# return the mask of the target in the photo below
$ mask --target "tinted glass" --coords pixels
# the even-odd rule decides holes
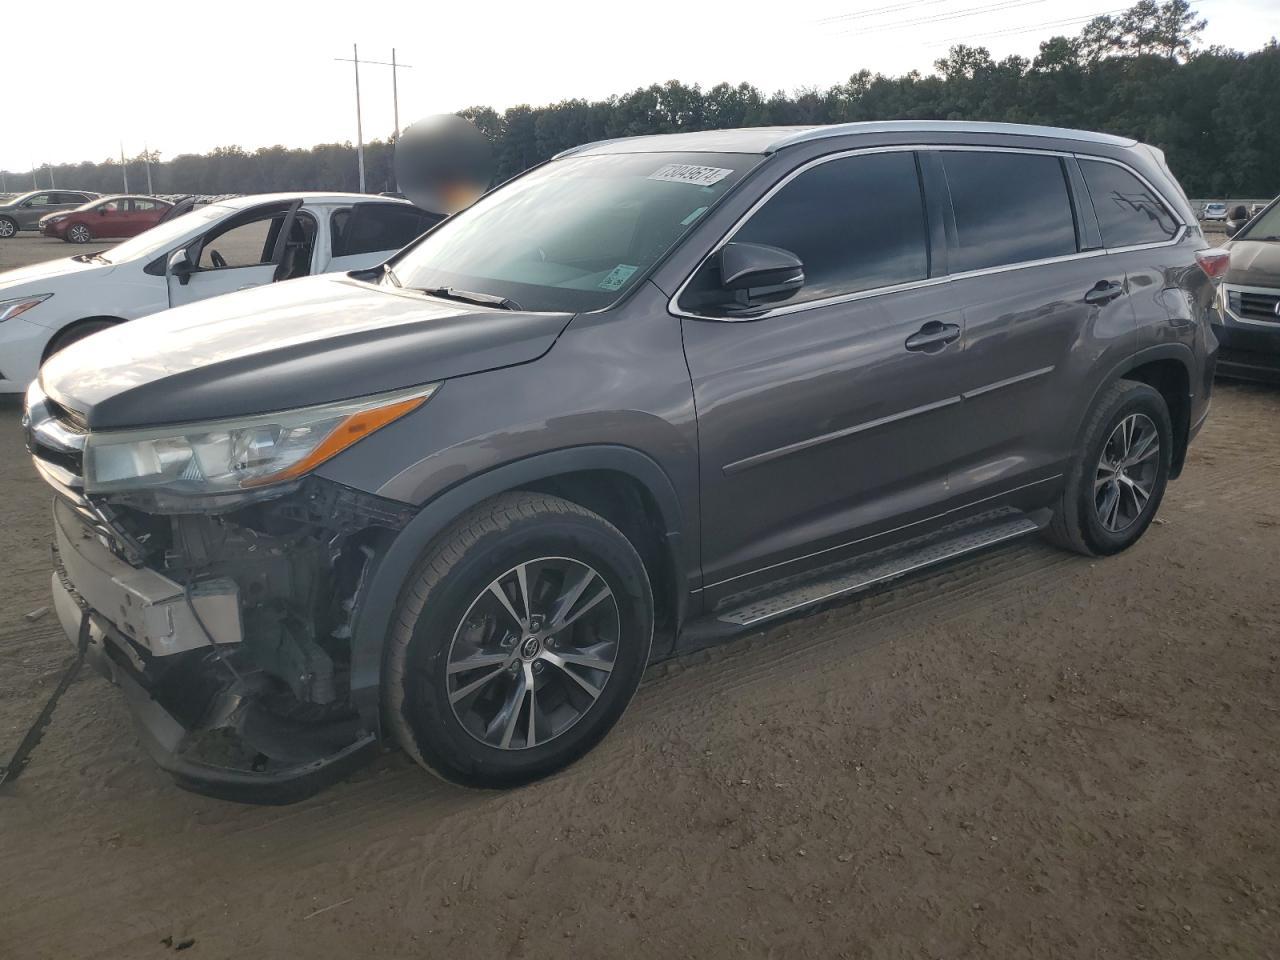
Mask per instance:
[[[805,285],[788,303],[808,301],[926,278],[928,267],[925,215],[914,154],[908,151],[843,158],[822,163],[791,180],[759,209],[733,238],[737,242],[759,243],[779,247],[796,254],[804,265]]]
[[[1098,161],[1080,160],[1080,166],[1090,193],[1105,247],[1115,247],[1168,240],[1176,233],[1178,225],[1174,218],[1156,197],[1154,193],[1136,177],[1119,166]]]
[[[404,204],[358,204],[353,210],[339,210],[333,216],[333,256],[342,256],[398,250],[443,218]]]
[[[945,151],[941,153],[953,205],[959,249],[950,256],[950,272],[954,273],[1067,255],[1076,252],[1075,226],[1064,171],[1059,157],[1020,153]]]

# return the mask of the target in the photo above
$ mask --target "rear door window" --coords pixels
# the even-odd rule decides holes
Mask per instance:
[[[1079,158],[1079,164],[1089,191],[1105,247],[1110,248],[1167,241],[1177,233],[1178,222],[1150,188],[1135,176],[1116,164]]]
[[[804,265],[805,285],[788,303],[805,302],[924,279],[929,269],[924,207],[914,152],[892,152],[840,158],[822,163],[796,176],[773,195],[734,236],[732,240],[780,247],[797,255]]]
[[[336,211],[331,218],[333,241],[332,256],[338,257],[385,251],[398,250],[423,233],[442,218],[406,204],[380,203],[361,203],[351,208]]]
[[[958,249],[951,253],[949,271],[955,273],[1002,266],[1073,254],[1077,249],[1074,219],[1063,164],[1058,156],[990,151],[941,151],[954,214]]]

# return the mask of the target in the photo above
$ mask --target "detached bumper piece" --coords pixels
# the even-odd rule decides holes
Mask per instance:
[[[182,788],[236,802],[277,804],[297,801],[350,774],[379,752],[378,740],[350,709],[298,703],[239,650],[242,625],[234,581],[209,581],[189,590],[153,570],[135,568],[115,555],[65,502],[57,500],[54,509],[55,530],[53,592],[55,610],[69,639],[76,644],[87,621],[86,662],[122,689],[138,724],[139,734],[153,758]]]

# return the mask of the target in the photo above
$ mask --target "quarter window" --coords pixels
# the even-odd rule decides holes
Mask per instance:
[[[1057,156],[989,151],[945,151],[941,154],[953,206],[958,248],[950,257],[949,272],[956,273],[1072,254],[1077,251],[1074,221],[1063,164]]]
[[[837,159],[822,163],[792,179],[764,204],[734,236],[734,241],[764,244],[786,249],[801,258],[806,278],[804,286],[788,303],[809,301],[923,279],[929,270],[924,208],[914,153],[892,152]]]
[[[1166,241],[1177,233],[1178,222],[1156,197],[1154,192],[1133,175],[1115,164],[1081,159],[1080,166],[1087,185],[1098,221],[1104,246],[1109,248]]]

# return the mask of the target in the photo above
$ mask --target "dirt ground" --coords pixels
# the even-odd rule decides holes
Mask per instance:
[[[4,279],[2,271],[50,260],[63,258],[86,252],[100,252],[115,246],[117,241],[99,241],[82,246],[75,245],[56,238],[44,237],[36,233],[24,231],[19,233],[16,237],[0,241],[0,282]]]
[[[182,793],[143,754],[118,691],[88,672],[70,686],[21,780],[0,792],[0,958],[154,958],[185,947],[190,958],[539,957],[1248,958],[1280,957],[1280,389],[1219,383],[1210,420],[1147,536],[1127,554],[1095,563],[1026,539],[838,607],[652,670],[620,726],[589,757],[547,782],[500,794],[441,785],[395,752],[314,799],[292,807],[255,809]],[[50,613],[30,622],[23,615],[49,603],[48,497],[22,450],[15,404],[0,404],[0,755],[15,746],[55,685],[71,650]]]

